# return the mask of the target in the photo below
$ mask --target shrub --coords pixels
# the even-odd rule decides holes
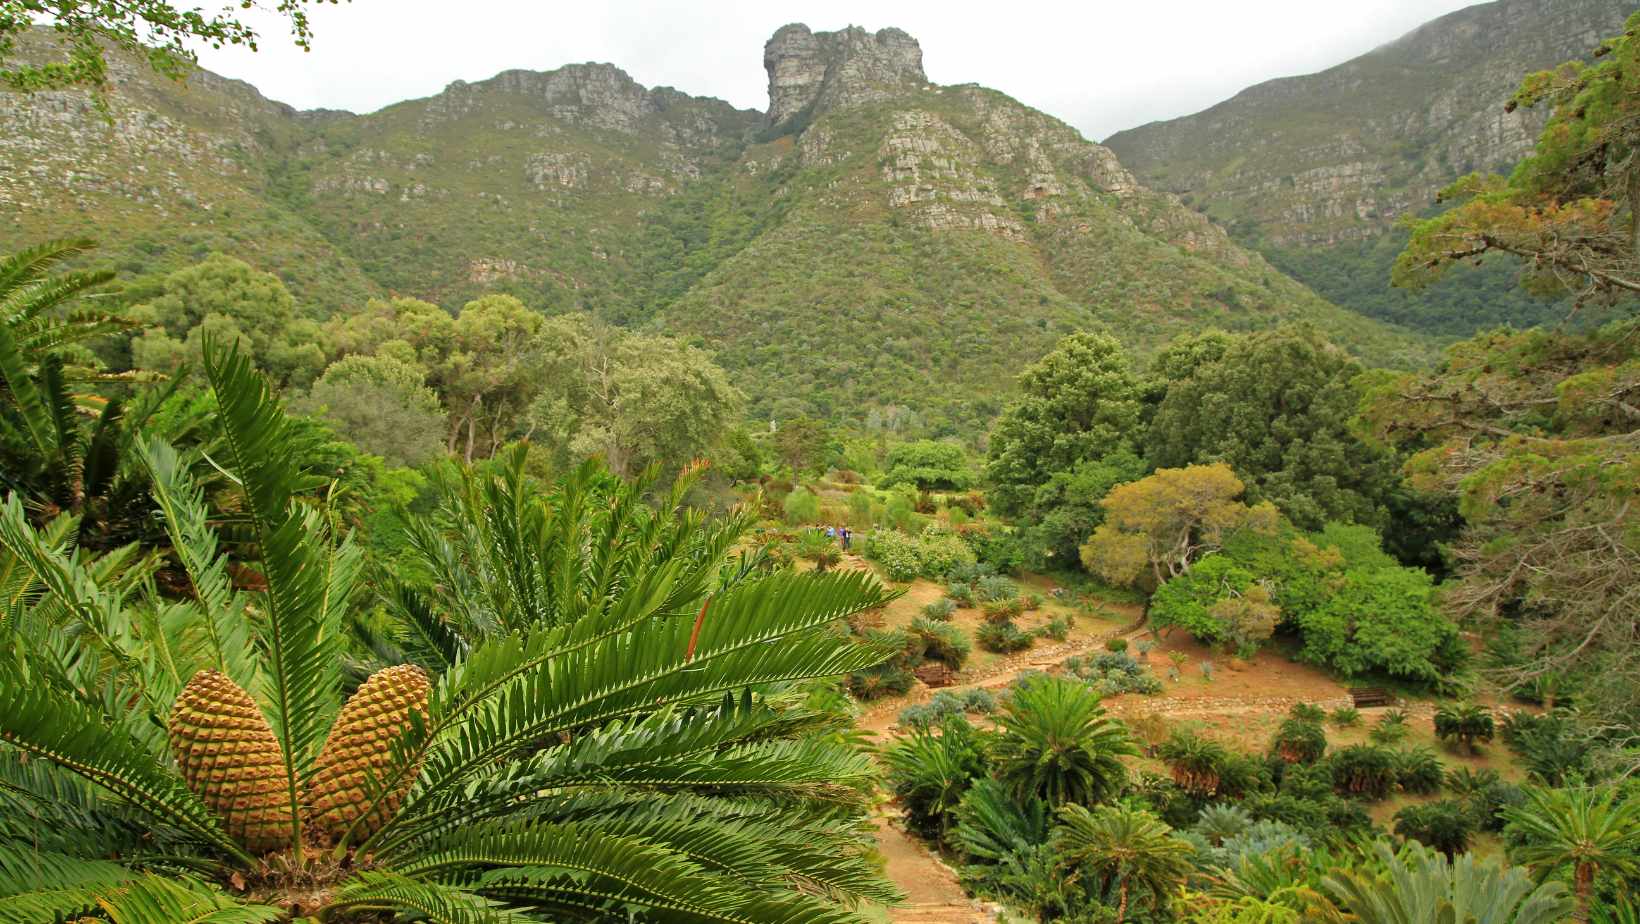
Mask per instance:
[[[1117,653],[1121,653],[1127,651],[1128,643],[1125,638],[1115,637],[1107,640],[1104,646],[1108,652]]]
[[[975,634],[975,641],[985,650],[997,653],[1008,653],[1020,651],[1029,648],[1033,643],[1034,639],[1032,635],[1021,630],[1011,621],[1004,621],[999,623],[987,622],[979,626]]]
[[[1222,773],[1231,756],[1222,745],[1183,730],[1176,732],[1157,748],[1157,756],[1169,766],[1175,783],[1185,790],[1199,797],[1207,797],[1218,793]]]
[[[1359,725],[1361,718],[1359,710],[1352,706],[1346,706],[1335,709],[1331,714],[1330,719],[1335,726],[1342,728],[1353,727]]]
[[[1403,791],[1424,796],[1441,790],[1445,778],[1444,768],[1436,754],[1426,747],[1394,752],[1397,783]]]
[[[916,679],[908,669],[891,664],[883,664],[871,669],[848,675],[846,683],[851,694],[862,700],[870,700],[884,697],[905,695],[912,687]]]
[[[1307,722],[1320,723],[1326,719],[1326,712],[1319,706],[1308,703],[1298,703],[1291,707],[1289,714],[1292,718]]]
[[[1443,705],[1434,715],[1435,734],[1442,740],[1456,742],[1473,754],[1478,752],[1476,741],[1491,742],[1495,733],[1495,723],[1490,711],[1475,703],[1453,704]]]
[[[1071,629],[1071,621],[1063,615],[1054,617],[1036,631],[1039,635],[1057,642],[1065,641]]]
[[[1382,714],[1375,726],[1369,733],[1370,740],[1376,745],[1387,746],[1399,743],[1410,733],[1406,723],[1407,715],[1404,710],[1392,709]]]
[[[957,607],[954,601],[948,597],[936,600],[922,607],[922,614],[927,618],[942,622],[950,620]]]
[[[921,534],[917,542],[922,576],[930,578],[942,578],[956,568],[972,563],[975,559],[972,551],[957,534],[946,528],[931,524]]]
[[[963,716],[968,713],[988,714],[996,710],[995,698],[988,692],[977,687],[961,694],[950,691],[940,691],[927,703],[907,707],[898,714],[897,723],[906,729],[930,728],[942,725],[948,719]]]
[[[946,595],[957,607],[966,608],[975,606],[976,600],[971,584],[958,582],[949,584],[946,589]]]
[[[925,657],[943,662],[955,670],[961,670],[972,650],[972,643],[958,626],[918,617],[909,627],[909,631],[921,639]]]
[[[1285,720],[1279,728],[1272,743],[1272,752],[1287,763],[1313,763],[1321,758],[1326,751],[1327,743],[1325,731],[1318,722],[1295,717]]]
[[[862,551],[866,556],[879,564],[888,578],[895,581],[910,581],[918,577],[922,571],[922,560],[916,540],[896,529],[879,529],[872,532],[863,544]]]
[[[1022,608],[1018,599],[1014,599],[988,601],[982,604],[982,611],[987,622],[996,623],[1010,621],[1022,613]]]
[[[820,515],[820,500],[814,493],[803,487],[798,487],[787,495],[782,505],[786,522],[792,525],[804,525],[818,522]]]
[[[1017,573],[1024,565],[1026,558],[1026,547],[1014,533],[991,529],[971,531],[963,535],[979,561],[1004,574]]]
[[[1418,841],[1451,857],[1467,850],[1475,829],[1475,821],[1464,805],[1454,800],[1447,799],[1425,804],[1407,806],[1396,813],[1394,830],[1398,836]]]
[[[1137,753],[1124,724],[1107,716],[1097,695],[1078,682],[1065,677],[1037,676],[1015,685],[998,724],[1002,732],[996,742],[996,777],[1019,799],[1035,796],[1055,807],[1068,803],[1084,805],[1097,803],[1118,794],[1127,781],[1127,770],[1120,757]]]
[[[1385,748],[1367,745],[1354,745],[1337,750],[1328,761],[1334,789],[1341,794],[1376,801],[1387,797],[1397,783],[1394,753]]]
[[[913,830],[926,837],[938,837],[944,834],[962,797],[974,780],[988,774],[983,736],[963,719],[946,719],[937,735],[929,730],[915,730],[884,751],[888,783],[906,811],[908,821]]]
[[[1204,682],[1211,683],[1213,679],[1215,671],[1215,666],[1212,661],[1205,660],[1200,663],[1200,671]]]
[[[1042,595],[1034,592],[1025,594],[1021,598],[1022,606],[1025,611],[1034,611],[1040,609],[1044,602]]]
[[[1019,588],[1015,582],[1004,576],[994,574],[981,577],[975,582],[975,592],[977,599],[983,602],[990,602],[1010,600],[1016,600],[1019,596]]]

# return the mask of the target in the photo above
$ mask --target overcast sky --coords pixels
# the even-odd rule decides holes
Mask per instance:
[[[454,79],[481,80],[509,68],[546,70],[577,61],[612,61],[646,86],[669,85],[693,94],[718,97],[744,108],[767,108],[762,45],[777,27],[803,21],[819,32],[853,25],[903,28],[920,41],[929,78],[938,83],[980,83],[1072,123],[1094,140],[1145,122],[1196,112],[1264,79],[1325,69],[1395,38],[1430,19],[1470,4],[1465,0],[989,0],[983,4],[952,0],[808,0],[603,0],[464,0],[356,0],[342,6],[313,10],[314,50],[306,55],[287,44],[276,20],[265,19],[261,52],[202,50],[205,67],[249,81],[269,97],[303,108],[329,107],[366,113],[400,100],[435,94]]]

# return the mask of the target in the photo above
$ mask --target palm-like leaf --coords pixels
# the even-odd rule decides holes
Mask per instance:
[[[1615,791],[1588,788],[1568,789],[1528,789],[1528,804],[1507,811],[1508,827],[1516,843],[1512,853],[1516,860],[1532,868],[1541,879],[1569,873],[1578,907],[1578,920],[1586,922],[1597,877],[1605,875],[1625,897],[1633,894],[1635,883],[1640,880],[1640,799],[1621,800]]]
[[[1067,803],[1094,804],[1118,792],[1128,776],[1120,757],[1137,753],[1124,725],[1108,717],[1100,704],[1100,697],[1090,686],[1072,678],[1045,676],[1017,685],[998,719],[1002,732],[996,747],[997,776],[1021,797],[1035,796],[1055,807]]]
[[[1060,826],[1056,827],[1049,842],[1071,875],[1082,876],[1098,884],[1104,894],[1115,893],[1118,904],[1116,919],[1120,923],[1135,893],[1142,895],[1152,907],[1165,907],[1168,897],[1191,871],[1192,845],[1172,835],[1170,827],[1150,813],[1124,806],[1103,806],[1091,811],[1073,803],[1059,809]]]
[[[1449,862],[1443,854],[1415,843],[1407,844],[1399,856],[1386,843],[1378,842],[1373,851],[1387,873],[1382,877],[1356,870],[1341,870],[1323,880],[1324,887],[1363,924],[1560,924],[1574,908],[1563,886],[1555,882],[1535,886],[1524,871],[1482,862],[1466,853]]]

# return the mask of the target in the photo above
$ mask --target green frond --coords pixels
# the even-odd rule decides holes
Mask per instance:
[[[794,892],[772,892],[715,874],[677,852],[640,839],[610,835],[591,825],[544,824],[532,826],[471,826],[463,830],[464,842],[441,852],[427,854],[405,873],[416,877],[465,881],[477,892],[518,903],[524,903],[571,920],[621,918],[634,911],[655,922],[724,922],[728,924],[758,924],[858,922],[857,916],[819,898]]]
[[[108,725],[103,717],[11,666],[0,666],[0,739],[26,752],[51,761],[91,781],[163,823],[231,855],[243,857],[243,851],[225,835],[213,814],[183,785],[182,779],[164,767],[123,729]]]
[[[149,819],[132,812],[126,804],[103,797],[100,788],[50,761],[31,759],[15,749],[0,750],[0,844],[25,845],[34,850],[59,852],[80,857],[134,856],[146,849],[165,849],[164,831],[155,827]]]
[[[302,769],[311,763],[338,708],[341,620],[346,588],[339,584],[356,572],[356,553],[339,572],[320,515],[297,504],[294,498],[303,485],[302,475],[291,461],[289,422],[265,381],[236,349],[205,343],[205,370],[215,393],[229,451],[232,475],[244,492],[268,587],[261,596],[265,612],[260,640],[265,668],[262,698],[271,705],[270,723],[279,742],[286,765],[289,801],[296,819],[301,815],[299,794]]]
[[[136,454],[150,479],[152,496],[161,512],[172,550],[187,574],[200,610],[205,634],[205,662],[247,689],[258,689],[260,685],[251,643],[251,624],[245,613],[245,603],[234,590],[227,572],[228,556],[220,547],[217,533],[209,523],[210,513],[203,488],[196,483],[182,455],[158,437],[136,443]]]
[[[114,924],[269,924],[287,919],[282,909],[264,905],[242,904],[213,886],[190,878],[146,874],[99,892],[94,906]]]
[[[776,713],[761,708],[700,711],[665,710],[632,723],[617,722],[580,736],[564,746],[546,749],[528,760],[507,765],[437,799],[425,800],[400,816],[397,835],[374,846],[381,853],[398,851],[408,840],[446,831],[453,825],[517,812],[519,803],[539,793],[619,786],[659,793],[698,792],[720,795],[743,794],[785,803],[810,800],[861,805],[876,774],[867,756],[845,746],[813,738],[793,740],[759,738],[765,730],[781,722]]]
[[[106,893],[134,878],[136,874],[116,863],[32,850],[0,843],[0,924],[36,924],[73,918],[94,909],[97,895]]]
[[[72,238],[45,241],[0,259],[0,297],[6,296],[29,283],[42,278],[52,267],[95,248],[95,242],[87,238]],[[0,319],[10,316],[0,313]]]
[[[330,906],[332,910],[375,909],[414,913],[436,924],[510,924],[531,920],[495,902],[457,886],[420,881],[395,873],[383,871],[366,871],[346,882],[338,891]]]
[[[0,324],[0,382],[7,391],[31,443],[42,458],[52,459],[58,455],[52,436],[55,431],[50,405],[38,386],[20,345],[7,324]]]
[[[537,654],[525,642],[484,646],[436,688],[429,707],[433,732],[419,783],[404,811],[411,816],[430,800],[501,759],[564,732],[678,704],[709,703],[724,693],[764,684],[839,675],[877,664],[888,654],[817,630],[884,599],[883,591],[868,574],[840,573],[822,577],[779,574],[738,586],[714,598],[691,659],[687,654],[693,626],[687,619],[650,620],[628,631]],[[573,639],[590,620],[583,620],[561,635]],[[480,689],[469,696],[470,683]]]

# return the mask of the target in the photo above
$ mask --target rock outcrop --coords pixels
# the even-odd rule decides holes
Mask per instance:
[[[1320,73],[1260,83],[1201,113],[1117,133],[1105,142],[1143,184],[1184,195],[1195,206],[1250,238],[1281,247],[1317,247],[1370,238],[1388,229],[1400,215],[1429,208],[1438,189],[1470,171],[1506,171],[1530,150],[1546,114],[1537,110],[1505,111],[1504,105],[1525,74],[1590,54],[1601,39],[1619,32],[1635,5],[1629,0],[1495,0],[1445,15],[1370,53]]]
[[[764,65],[769,77],[769,124],[782,127],[800,115],[887,98],[927,85],[919,42],[900,29],[886,28],[874,33],[852,26],[836,32],[812,32],[807,25],[791,24],[778,29],[765,46]]]

